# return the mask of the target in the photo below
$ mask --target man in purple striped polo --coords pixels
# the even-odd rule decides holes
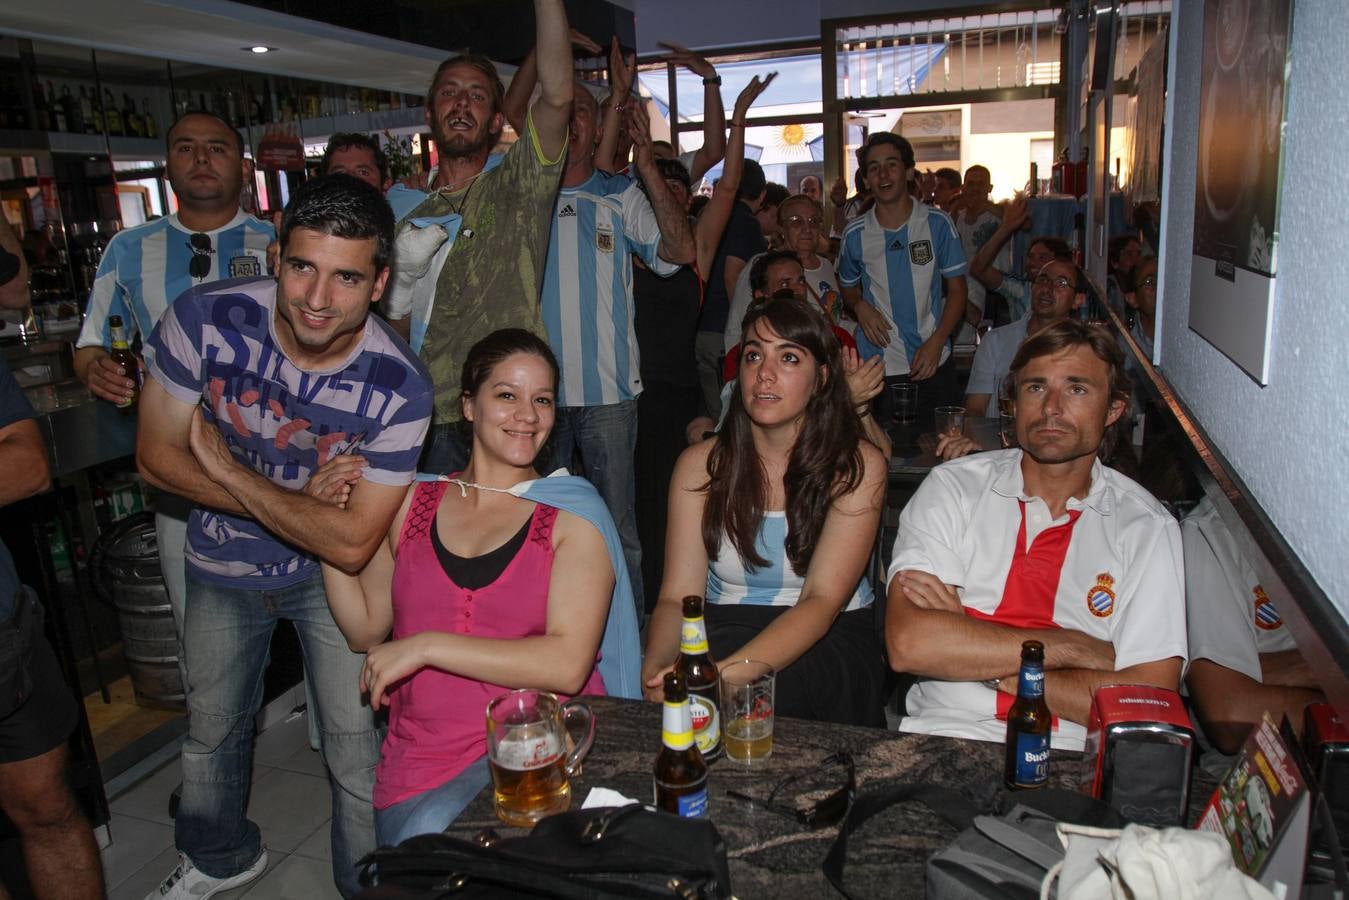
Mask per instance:
[[[185,640],[190,732],[182,751],[183,794],[174,829],[181,862],[160,887],[160,896],[201,898],[251,881],[267,867],[261,833],[246,816],[254,717],[260,705],[270,637],[277,618],[292,619],[300,637],[333,797],[332,852],[335,882],[346,897],[358,890],[355,863],[374,846],[371,794],[380,745],[373,718],[357,690],[362,657],[348,649],[328,610],[317,560],[358,572],[383,538],[414,475],[432,409],[433,391],[428,372],[403,341],[368,308],[385,290],[394,226],[391,211],[376,188],[340,173],[308,183],[297,191],[282,217],[278,276],[227,281],[194,288],[169,307],[145,346],[146,382],[140,406],[138,463],[145,480],[195,501],[188,524]]]

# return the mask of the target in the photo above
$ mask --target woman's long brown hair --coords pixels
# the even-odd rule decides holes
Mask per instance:
[[[850,399],[842,365],[840,343],[825,318],[801,300],[781,298],[753,305],[743,321],[742,335],[748,336],[755,323],[762,319],[781,338],[805,348],[821,367],[818,382],[810,399],[783,478],[788,528],[786,555],[795,573],[804,577],[829,510],[835,499],[855,489],[862,479],[861,428]],[[743,403],[741,389],[732,390],[726,420],[707,459],[708,481],[702,488],[707,494],[702,520],[702,536],[709,559],[716,559],[723,532],[749,569],[767,566],[768,562],[755,547],[769,494],[765,471],[753,441],[750,417]]]

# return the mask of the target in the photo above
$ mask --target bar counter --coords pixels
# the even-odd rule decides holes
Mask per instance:
[[[822,760],[839,750],[847,750],[855,760],[858,793],[910,782],[941,785],[963,790],[981,805],[1001,787],[1003,744],[892,732],[880,729],[778,718],[771,760],[753,771],[721,759],[712,765],[709,783],[710,814],[727,845],[733,891],[738,898],[818,898],[838,895],[819,868],[839,830],[835,826],[813,830],[791,819],[725,795],[728,788],[762,799],[785,777],[815,771]],[[922,897],[926,858],[955,839],[956,831],[920,804],[912,801],[877,814],[849,838],[845,882],[858,897]],[[652,767],[660,745],[661,705],[613,698],[586,697],[597,718],[596,738],[580,776],[573,780],[573,808],[579,808],[592,787],[606,787],[648,804],[653,800]],[[466,840],[488,826],[504,837],[522,835],[526,831],[505,826],[494,815],[489,784],[451,827],[448,833]],[[1078,753],[1056,751],[1052,756],[1051,784],[1075,789],[1083,764]]]

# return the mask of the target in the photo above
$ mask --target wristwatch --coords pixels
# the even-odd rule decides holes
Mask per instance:
[[[722,86],[722,78],[719,74],[712,77],[707,77],[703,78],[703,85],[713,85]]]

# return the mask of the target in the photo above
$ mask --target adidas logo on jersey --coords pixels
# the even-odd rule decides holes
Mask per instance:
[[[895,239],[889,246],[888,250],[902,250],[904,247],[903,243],[899,239]]]
[[[574,208],[571,204],[567,204],[560,212],[558,216],[559,218],[568,217],[576,217],[576,212]]]

